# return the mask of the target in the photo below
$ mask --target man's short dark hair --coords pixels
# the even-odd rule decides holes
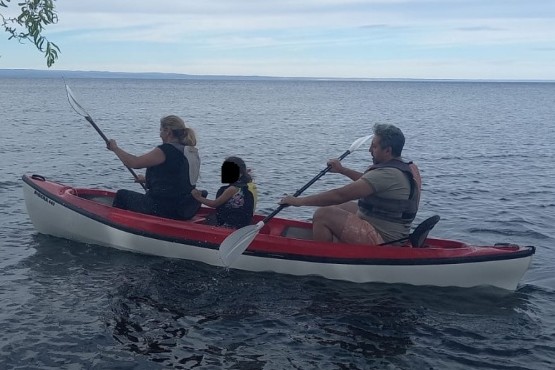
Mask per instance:
[[[392,155],[395,157],[400,157],[405,143],[405,139],[404,135],[401,130],[397,127],[393,125],[389,124],[375,124],[373,130],[375,136],[379,136],[380,140],[380,145],[382,149],[389,147],[391,147],[392,151]]]

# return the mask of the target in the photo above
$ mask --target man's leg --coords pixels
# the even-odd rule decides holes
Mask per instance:
[[[352,213],[343,208],[351,206],[338,205],[340,206],[331,206],[318,208],[314,214],[313,219],[313,239],[319,241],[331,241],[338,240],[345,225],[348,216]]]
[[[384,242],[382,237],[372,225],[356,216],[358,208],[357,204],[353,202],[349,202],[336,206],[323,207],[318,209],[315,213],[313,219],[313,236],[314,240],[340,242],[351,244],[361,244],[376,245]]]

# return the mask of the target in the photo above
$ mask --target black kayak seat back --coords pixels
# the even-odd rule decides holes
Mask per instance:
[[[433,228],[440,220],[440,215],[435,215],[430,217],[419,224],[409,236],[409,240],[413,248],[422,248],[427,238],[429,233]]]
[[[440,215],[435,215],[430,217],[419,224],[408,237],[403,238],[379,244],[381,246],[386,245],[390,245],[409,240],[412,247],[417,248],[421,248],[423,247],[429,233],[438,222],[440,219]]]

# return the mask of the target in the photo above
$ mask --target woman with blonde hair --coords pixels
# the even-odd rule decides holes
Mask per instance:
[[[160,119],[160,137],[163,143],[150,151],[140,156],[133,155],[120,148],[114,139],[109,140],[107,148],[115,153],[122,162],[128,167],[136,169],[146,168],[146,176],[139,176],[138,180],[146,185],[147,192],[144,194],[124,189],[118,190],[112,206],[136,212],[169,218],[185,220],[193,217],[200,207],[200,203],[192,197],[191,192],[195,187],[199,176],[200,168],[200,157],[196,147],[197,142],[194,130],[186,126],[184,121],[176,115],[168,115]]]

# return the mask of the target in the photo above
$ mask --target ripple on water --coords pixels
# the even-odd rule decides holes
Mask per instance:
[[[36,235],[24,210],[20,181],[22,173],[35,173],[76,186],[140,189],[88,123],[69,109],[63,83],[55,80],[2,80],[3,120],[15,123],[20,130],[3,130],[0,165],[4,175],[1,183],[0,278],[0,368],[96,368],[147,369],[158,368],[322,369],[415,368],[419,369],[518,368],[554,368],[554,260],[555,188],[552,183],[552,146],[553,84],[444,83],[428,82],[203,81],[79,79],[69,82],[103,130],[134,154],[146,152],[158,144],[158,124],[161,114],[178,113],[197,131],[203,163],[200,185],[213,195],[220,186],[219,168],[226,155],[241,155],[254,170],[260,195],[259,211],[268,215],[284,192],[291,194],[323,169],[327,159],[341,154],[355,139],[367,133],[375,121],[398,123],[408,138],[403,154],[419,163],[424,181],[419,220],[436,213],[442,217],[431,236],[461,240],[481,245],[504,242],[538,246],[533,262],[517,293],[504,295],[487,289],[443,289],[373,284],[349,284],[318,279],[228,271],[195,263],[142,256]],[[306,191],[306,195],[347,183],[340,175],[328,174]],[[345,166],[362,170],[368,165],[369,157],[366,147],[344,159]],[[308,220],[315,209],[288,207],[281,216]]]

